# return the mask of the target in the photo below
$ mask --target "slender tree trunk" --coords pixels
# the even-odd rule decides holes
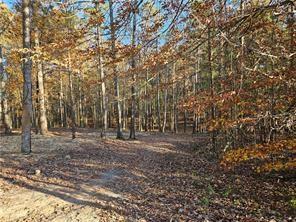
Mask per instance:
[[[123,87],[123,91],[122,92],[123,96],[122,109],[122,128],[125,129],[127,128],[128,116],[127,118],[128,112],[128,108],[126,104],[127,104],[126,98],[127,94],[126,91],[126,87]],[[126,78],[124,78],[123,81],[123,85],[126,85]]]
[[[101,82],[102,99],[102,114],[103,124],[101,133],[101,137],[105,137],[106,131],[108,126],[107,117],[108,112],[107,108],[106,91],[105,76],[103,68],[103,65],[101,65],[100,69],[100,76],[102,83]],[[102,60],[101,61],[100,64],[102,64]],[[102,56],[99,57],[102,59],[102,57]]]
[[[117,139],[123,139],[122,128],[122,117],[120,101],[119,84],[119,79],[117,73],[117,65],[115,64],[113,64],[114,85],[115,97],[116,120],[117,128]],[[116,50],[115,45],[116,41],[115,30],[114,18],[113,11],[113,0],[109,0],[109,10],[110,16],[111,36],[111,50],[113,62],[115,63],[116,57]]]
[[[176,66],[174,62],[173,64],[172,71],[172,75],[171,75],[173,83],[172,84],[172,91],[171,108],[171,119],[170,128],[171,132],[174,132],[175,130],[175,118],[176,114],[175,113],[176,109],[175,100],[175,82],[174,84],[175,80],[175,66]]]
[[[167,96],[168,92],[167,85],[168,79],[167,81],[168,76],[168,72],[167,71],[165,78],[165,84],[166,82],[164,93],[164,106],[163,121],[162,128],[162,132],[165,132],[167,121]]]
[[[175,119],[174,117],[175,121],[174,126],[175,126],[174,128],[174,132],[177,133],[178,133],[179,123],[179,110],[178,106],[179,100],[179,85],[177,82],[176,89],[176,93],[175,106],[174,104],[175,110]]]
[[[32,90],[33,96],[32,94],[33,99],[35,97],[35,102],[34,104],[34,99],[32,102],[33,111],[32,116],[32,127],[35,128],[35,133],[38,134],[40,133],[39,115],[39,102],[38,93],[39,89],[38,84],[38,80],[36,77],[36,87],[35,89],[33,84],[32,86]],[[36,91],[36,96],[34,95],[34,91]]]
[[[185,108],[184,113],[184,129],[183,130],[185,134],[187,130],[187,111]],[[186,79],[184,79],[183,86],[183,98],[185,101],[186,93]]]
[[[37,94],[38,92],[38,111],[39,111],[38,115],[39,119],[38,122],[41,136],[42,135],[46,135],[48,132],[47,120],[45,103],[45,99],[44,82],[43,72],[42,63],[39,61],[37,61],[37,73],[38,89]],[[40,45],[39,40],[39,31],[37,27],[35,29],[35,47],[38,49]]]
[[[131,92],[131,113],[130,132],[130,139],[134,139],[136,138],[135,133],[135,118],[136,100],[136,91],[135,87],[136,81],[136,73],[135,75],[134,70],[136,67],[136,60],[134,55],[132,55],[131,67],[133,70]],[[137,0],[135,0],[131,3],[133,4],[132,15],[133,13],[132,28],[132,34],[131,43],[134,49],[136,46],[136,23],[136,12]]]
[[[148,131],[148,127],[149,123],[148,124],[149,114],[148,99],[147,93],[148,83],[148,68],[146,71],[146,77],[145,81],[144,94],[145,98],[144,107],[144,115],[145,123],[144,128],[146,132]]]
[[[0,89],[1,103],[2,117],[2,121],[4,125],[4,133],[7,134],[11,134],[12,132],[12,122],[10,117],[9,114],[8,104],[6,92],[6,81],[7,77],[4,71],[4,67],[3,56],[2,47],[0,44]]]
[[[238,94],[239,94],[243,87],[245,72],[244,70],[245,66],[245,36],[242,36],[241,39],[241,43],[240,54],[241,54],[239,62],[239,66],[240,80]],[[242,140],[238,138],[240,130],[239,129],[239,125],[238,120],[237,118],[236,129],[236,138],[235,138],[239,143],[243,142]],[[241,0],[240,3],[240,5],[241,15],[244,16],[244,12],[245,4],[243,0]],[[239,106],[237,106],[238,112],[240,112],[239,110]],[[243,144],[240,144],[240,146],[243,146]]]
[[[157,104],[156,103],[157,107],[157,118],[158,128],[159,132],[162,132],[161,119],[160,99],[160,73],[158,73],[157,84],[157,102],[156,100]]]
[[[83,98],[82,85],[81,87],[82,83],[81,76],[79,73],[77,80],[77,83],[79,95],[78,99],[77,116],[77,123],[79,123],[79,127],[84,127],[83,117],[84,113],[83,115],[83,111],[82,96]]]
[[[47,134],[48,130],[47,121],[46,111],[45,102],[44,79],[43,74],[43,69],[41,61],[39,61],[40,55],[39,57],[40,39],[40,32],[38,28],[36,20],[37,20],[38,14],[39,5],[39,1],[35,1],[37,2],[34,2],[34,13],[32,13],[36,16],[34,24],[34,35],[35,33],[34,40],[35,49],[37,52],[37,59],[36,63],[37,67],[37,89],[38,109],[38,119],[36,127],[40,130],[40,134],[43,135]]]
[[[141,132],[143,130],[142,117],[142,111],[141,106],[142,108],[142,102],[140,98],[142,92],[141,91],[140,89],[137,94],[137,100],[136,105],[137,103],[138,117],[138,130]]]
[[[290,67],[291,69],[294,68],[296,54],[295,53],[295,19],[295,4],[290,4],[288,18],[288,27],[290,38],[290,55],[291,53],[290,60]]]
[[[71,69],[71,56],[69,51],[68,58],[68,78],[69,90],[70,108],[70,119],[71,117],[70,124],[72,132],[72,139],[75,139],[76,137],[76,113],[74,100],[73,89],[73,77]]]
[[[233,80],[232,83],[232,91],[236,91],[236,76],[234,72],[234,56],[232,50],[230,53],[230,72],[232,75]],[[230,113],[231,111],[231,119],[234,121],[236,121],[237,117],[236,112],[237,114],[237,105],[235,101],[234,103],[231,107]],[[236,147],[237,130],[238,129],[234,128],[231,133],[230,135],[232,139],[231,140],[232,147]],[[260,123],[259,126],[260,128]]]
[[[209,26],[208,31],[208,64],[210,79],[210,86],[211,98],[215,97],[214,96],[214,84],[212,68],[212,56],[211,39],[211,30]],[[213,130],[212,133],[212,148],[215,153],[216,151],[216,130]],[[212,101],[211,108],[211,116],[212,120],[215,120],[215,109],[214,104]]]
[[[148,118],[149,124],[149,130],[152,131],[154,126],[152,125],[154,124],[153,119],[153,104],[151,99],[150,98],[149,109],[149,114]]]
[[[12,132],[12,122],[11,118],[9,114],[8,102],[6,97],[6,93],[7,92],[3,91],[2,90],[3,98],[1,102],[2,116],[2,121],[4,125],[4,133],[7,134],[11,134]]]
[[[199,50],[197,50],[197,54],[198,58],[197,59],[197,63],[195,65],[195,71],[193,85],[193,92],[196,98],[197,96],[197,92],[198,78],[198,74],[200,71],[200,63]],[[192,133],[195,134],[198,132],[198,128],[199,122],[198,123],[199,118],[197,113],[195,111],[194,113],[193,125],[193,129]]]
[[[94,101],[92,105],[92,126],[95,130],[97,127],[96,128],[97,113],[96,109],[97,105],[95,101]]]
[[[59,73],[60,75],[60,82],[59,87],[60,85],[59,92],[59,123],[61,127],[62,127],[66,126],[64,124],[65,121],[64,120],[64,113],[65,111],[63,105],[63,82],[61,73]]]
[[[103,57],[102,52],[101,50],[102,46],[101,29],[100,24],[97,24],[96,30],[97,38],[97,52],[98,68],[99,72],[98,79],[100,79],[101,83],[102,109],[101,116],[102,122],[101,133],[101,137],[105,137],[106,131],[108,127],[107,117],[108,113],[107,107],[106,92],[105,73],[104,67],[103,64]],[[98,13],[100,10],[99,2],[96,3],[96,9]]]
[[[109,104],[109,109],[107,109],[111,111],[109,112],[108,113],[108,128],[109,128],[113,127],[112,123],[114,110],[113,107],[112,103]]]
[[[30,51],[26,51],[23,55],[23,77],[24,81],[23,86],[23,99],[22,126],[22,135],[21,152],[25,154],[31,154],[31,128],[32,106],[32,82],[31,75],[32,65],[30,55]],[[23,20],[23,48],[29,50],[31,49],[30,38],[31,23],[30,14],[30,0],[22,0]]]

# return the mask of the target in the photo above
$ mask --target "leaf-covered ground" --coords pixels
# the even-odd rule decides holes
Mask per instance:
[[[223,221],[295,221],[295,180],[254,174],[247,171],[231,172],[223,170],[217,162],[208,158],[207,137],[201,136],[141,133],[135,141],[127,140],[123,141],[114,139],[114,135],[109,132],[108,139],[100,140],[100,133],[89,130],[80,130],[77,139],[71,140],[70,132],[63,130],[56,130],[46,137],[33,135],[33,153],[29,156],[19,155],[20,141],[20,135],[0,136],[0,221],[83,221]]]

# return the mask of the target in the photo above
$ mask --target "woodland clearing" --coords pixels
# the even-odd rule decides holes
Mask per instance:
[[[204,145],[208,139],[206,135],[195,136],[183,134],[176,135],[168,133],[139,133],[137,140],[114,140],[115,134],[108,131],[108,138],[102,140],[99,133],[93,130],[80,129],[75,140],[71,140],[71,132],[64,129],[52,130],[48,136],[33,135],[32,145],[33,151],[31,155],[26,156],[19,153],[20,137],[17,133],[11,136],[0,136],[0,220],[4,222],[15,221],[136,221],[295,221],[295,212],[291,203],[291,199],[295,193],[295,181],[273,177],[259,176],[251,171],[243,170],[236,172],[230,172],[221,168],[218,162],[207,158],[204,152],[209,152]]]

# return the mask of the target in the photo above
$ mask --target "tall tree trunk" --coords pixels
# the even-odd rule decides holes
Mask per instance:
[[[164,98],[164,110],[163,117],[162,132],[165,132],[167,120],[167,97],[168,91],[167,86],[168,88],[167,84],[168,80],[167,79],[168,77],[168,73],[169,69],[167,68],[168,69],[166,74],[165,77],[165,83]]]
[[[123,139],[122,128],[122,117],[120,101],[119,84],[119,79],[117,73],[117,65],[115,64],[113,64],[114,85],[115,97],[116,120],[117,128],[117,139]],[[115,46],[116,40],[114,19],[113,8],[113,0],[109,0],[109,10],[110,16],[111,36],[111,51],[113,62],[114,63],[116,62],[116,44]]]
[[[138,113],[138,130],[141,132],[143,129],[142,112],[142,108],[141,110],[142,104],[142,100],[140,98],[142,91],[141,89],[140,89],[137,94],[137,103],[136,101]]]
[[[105,137],[106,131],[108,127],[107,117],[108,113],[107,107],[106,92],[105,73],[104,67],[103,64],[103,57],[102,52],[101,50],[102,46],[101,29],[100,24],[97,24],[96,30],[97,38],[97,53],[98,67],[99,73],[98,78],[100,79],[101,83],[102,109],[101,116],[102,122],[101,133],[101,137]],[[96,9],[98,13],[100,11],[99,2],[96,3]]]
[[[65,109],[64,111],[63,100],[63,82],[61,73],[58,74],[60,74],[59,95],[59,123],[61,127],[65,127],[64,115]]]
[[[127,92],[126,87],[123,87],[122,95],[123,99],[121,100],[123,100],[122,105],[122,127],[124,130],[127,128],[128,116],[127,118],[128,112],[128,108],[126,104],[127,104],[126,95],[127,95],[126,90]],[[123,81],[123,85],[124,85],[128,84],[126,82],[126,78],[124,78]]]
[[[157,104],[156,102],[157,110],[157,118],[158,128],[159,132],[162,132],[161,119],[160,99],[160,73],[158,73],[157,84],[157,102],[156,100]]]
[[[295,16],[295,4],[290,4],[288,18],[288,26],[290,37],[290,55],[291,53],[290,60],[290,67],[291,69],[294,68],[296,54],[295,53],[295,19],[294,14]]]
[[[2,88],[0,92],[0,94],[1,92],[3,97],[1,102],[2,116],[2,121],[4,125],[4,133],[7,134],[11,134],[12,132],[12,122],[11,118],[9,114],[8,103],[6,96],[6,92],[2,90],[6,88],[2,87],[4,88],[0,87]],[[3,86],[5,85],[1,85]]]
[[[195,65],[195,71],[193,85],[193,92],[195,96],[196,98],[197,96],[198,79],[198,74],[200,71],[200,60],[199,51],[197,48],[197,63]],[[194,134],[198,132],[199,118],[198,114],[195,111],[194,114],[193,125],[193,129],[192,133]]]
[[[76,113],[74,100],[73,89],[73,75],[71,69],[71,56],[69,51],[68,56],[68,78],[69,90],[70,108],[70,119],[71,117],[70,123],[72,134],[72,139],[75,139],[76,137]]]
[[[187,127],[187,111],[185,108],[184,113],[184,117],[183,115],[184,120],[184,124],[183,129],[184,133],[186,133]],[[186,79],[185,77],[183,84],[183,98],[185,101],[186,97]]]
[[[135,88],[136,80],[136,74],[134,73],[136,65],[136,62],[135,55],[132,55],[131,67],[133,70],[132,69],[133,74],[132,76],[131,97],[131,113],[130,132],[130,139],[134,139],[136,138],[135,133],[135,118],[136,100],[136,92]],[[133,48],[137,47],[136,46],[136,23],[136,12],[137,0],[135,0],[131,3],[133,4],[132,7],[133,18],[132,23],[132,34],[131,43]]]
[[[174,121],[175,119],[174,127],[175,125],[174,130],[175,131],[173,132],[178,133],[179,123],[179,110],[178,106],[179,100],[179,92],[180,88],[179,90],[180,87],[178,83],[176,85],[176,96],[175,103],[174,108],[175,106],[175,116]]]
[[[34,104],[34,100],[32,102],[33,109],[32,118],[32,127],[35,128],[35,133],[38,134],[40,133],[39,120],[39,102],[38,93],[39,89],[38,84],[38,79],[36,75],[36,86],[35,90],[33,84],[32,87],[32,91],[33,95],[31,96],[34,98],[35,96],[35,102]],[[36,93],[36,97],[34,94],[34,89]]]
[[[37,90],[38,100],[38,125],[40,130],[40,134],[42,135],[46,135],[48,131],[47,119],[46,112],[45,101],[44,82],[43,71],[42,64],[39,60],[38,62],[39,55],[37,59],[37,78],[38,86]],[[37,52],[40,45],[39,37],[40,33],[35,23],[35,45]]]
[[[83,98],[83,90],[81,85],[82,85],[81,73],[80,75],[79,73],[77,80],[77,84],[79,95],[78,105],[77,110],[77,122],[79,123],[79,127],[84,127],[84,122],[83,115],[84,117],[83,110],[83,106],[82,102]]]
[[[30,55],[31,54],[29,50],[31,49],[30,38],[31,23],[30,14],[30,0],[22,0],[23,20],[23,48],[27,50],[23,54],[23,77],[24,81],[23,86],[23,96],[22,103],[23,101],[22,122],[22,135],[21,152],[25,154],[31,154],[31,128],[32,106],[32,82],[31,75],[32,65]]]
[[[149,114],[148,99],[147,93],[148,83],[148,69],[147,67],[146,74],[145,84],[144,91],[145,100],[144,105],[144,116],[145,122],[144,129],[147,133],[148,129],[148,124],[149,126],[148,120]]]
[[[6,83],[7,77],[4,71],[4,65],[3,56],[2,47],[0,44],[0,89],[1,103],[2,117],[2,121],[4,125],[4,133],[7,134],[11,134],[12,130],[12,123],[11,119],[9,115],[8,104],[6,92]]]
[[[214,94],[214,84],[212,68],[212,56],[211,39],[211,29],[209,26],[208,31],[208,65],[210,80],[210,88],[211,98],[213,98]],[[215,153],[216,153],[216,130],[213,130],[212,133],[212,148]],[[214,104],[212,101],[211,108],[211,119],[214,120],[215,120],[215,109]]]
[[[175,66],[176,66],[174,62],[173,64],[171,78],[172,76],[172,91],[171,108],[171,119],[170,128],[171,132],[174,132],[175,130],[175,114],[176,116],[175,111],[176,111],[175,98]]]
[[[108,126],[107,117],[108,110],[107,109],[106,91],[105,78],[105,76],[102,63],[102,56],[99,57],[101,58],[100,65],[100,77],[102,82],[101,82],[102,100],[102,114],[103,124],[101,133],[101,137],[105,137],[105,134]]]
[[[35,33],[34,40],[35,49],[37,52],[37,59],[36,63],[37,69],[37,89],[38,111],[37,115],[38,119],[36,126],[40,132],[41,136],[47,134],[48,130],[47,120],[45,102],[44,81],[43,73],[43,69],[41,61],[39,61],[40,57],[39,55],[40,43],[40,32],[38,28],[37,23],[39,5],[39,1],[37,0],[34,4],[34,10],[33,15],[35,16],[34,29],[34,35]]]

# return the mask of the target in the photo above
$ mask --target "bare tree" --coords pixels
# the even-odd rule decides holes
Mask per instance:
[[[120,97],[119,88],[119,81],[117,73],[117,68],[116,64],[113,64],[114,85],[115,97],[115,110],[116,114],[117,130],[117,139],[123,139],[122,129],[122,125],[121,108],[119,97]],[[114,18],[113,7],[113,0],[109,0],[109,6],[111,33],[111,44],[112,42],[111,49],[111,53],[113,61],[115,61],[116,57],[116,38]]]
[[[135,89],[136,75],[133,70],[132,81],[131,92],[132,93],[131,100],[131,114],[130,133],[130,139],[135,139],[135,116],[136,98],[136,91]],[[135,39],[136,37],[136,12],[137,0],[134,0],[132,3],[132,11],[133,15],[132,28],[132,35],[131,42],[133,47],[137,46],[136,45]],[[136,62],[134,54],[132,57],[131,65],[132,69],[136,69],[135,68],[136,66]]]
[[[23,46],[24,50],[23,57],[23,77],[24,81],[23,86],[23,99],[22,126],[22,140],[21,149],[22,153],[27,154],[31,154],[31,127],[32,105],[32,81],[31,77],[32,65],[30,55],[30,51],[31,47],[30,40],[31,21],[30,16],[30,0],[23,0],[22,4],[23,22]]]
[[[101,137],[105,137],[105,133],[107,129],[108,126],[107,117],[108,112],[107,107],[106,89],[105,76],[105,72],[103,64],[103,62],[102,49],[101,51],[102,44],[101,29],[100,24],[97,24],[96,28],[97,46],[97,59],[98,65],[97,63],[99,73],[98,76],[101,82],[101,86],[102,106],[102,110],[101,114],[102,124],[101,133]],[[98,13],[100,9],[99,6],[100,2],[96,2],[96,9]]]

